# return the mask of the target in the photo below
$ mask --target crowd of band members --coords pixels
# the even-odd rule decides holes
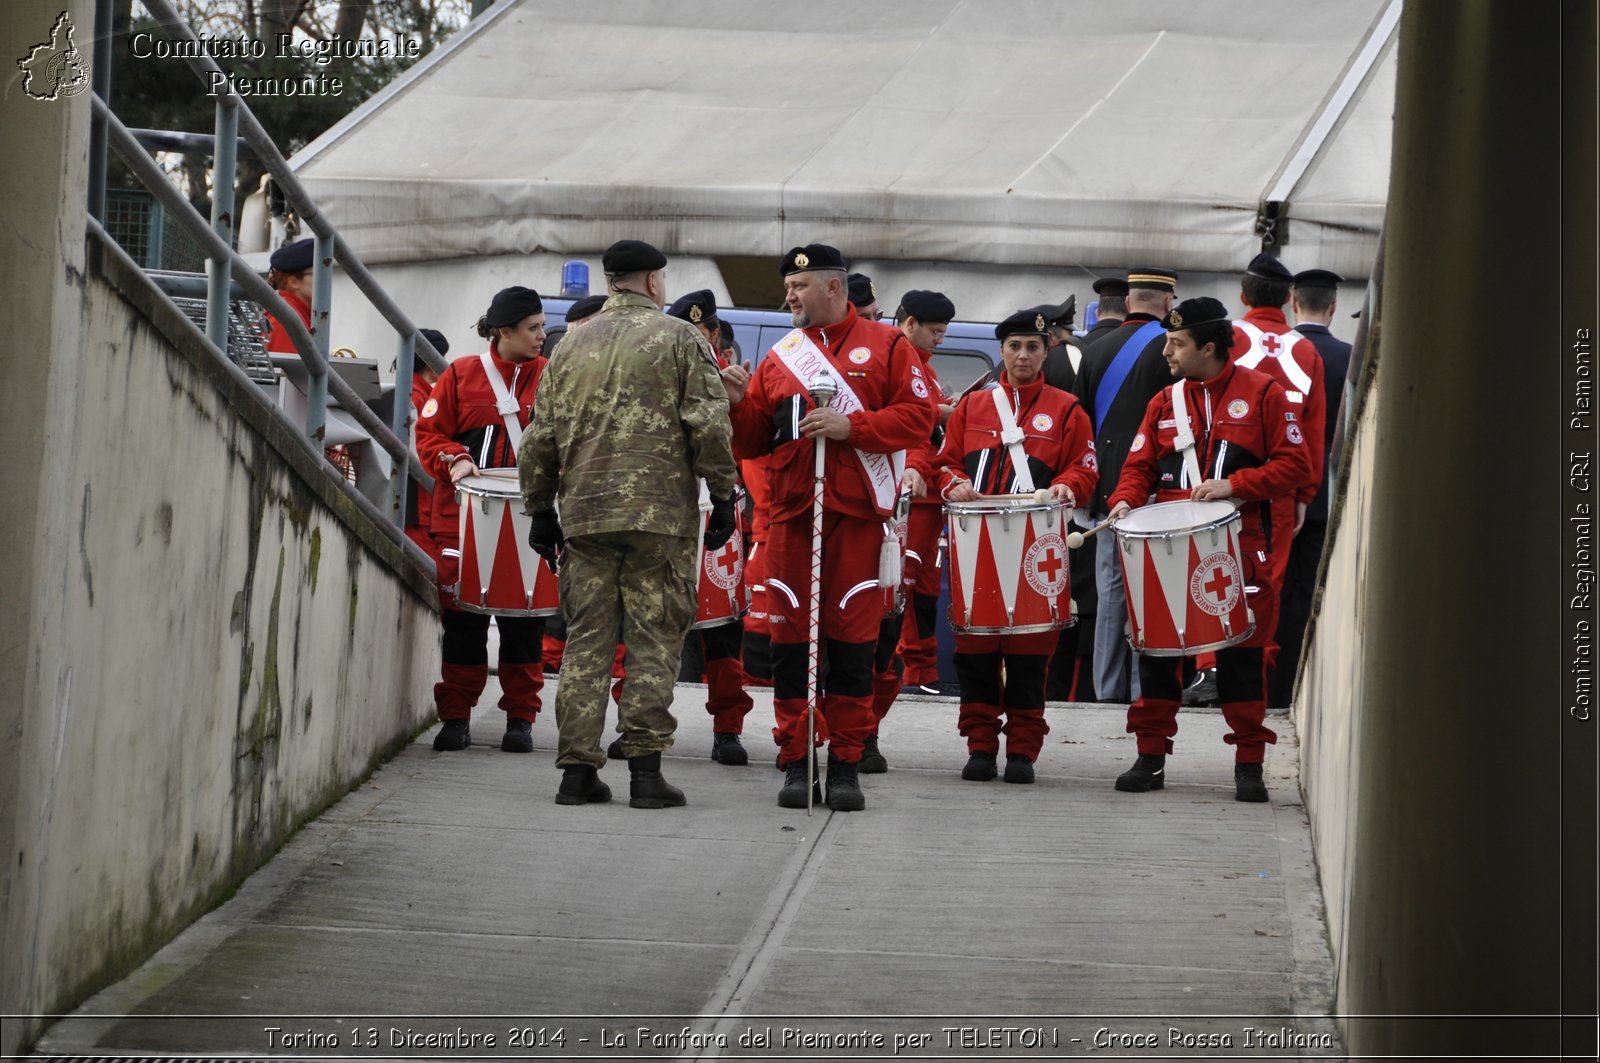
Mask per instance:
[[[735,767],[751,759],[742,739],[751,685],[773,687],[780,806],[824,799],[808,788],[807,695],[813,440],[826,439],[818,712],[809,722],[827,752],[828,805],[846,811],[865,807],[858,775],[888,771],[878,728],[900,693],[940,691],[936,638],[944,503],[1015,491],[1020,481],[995,422],[997,388],[1024,429],[1029,476],[1089,526],[1152,499],[1232,497],[1242,505],[1258,632],[1246,643],[1191,660],[1135,655],[1123,634],[1127,608],[1112,534],[1073,550],[1071,570],[1080,623],[1058,633],[956,637],[960,706],[952,721],[969,745],[962,779],[1030,783],[1043,745],[1046,697],[1127,703],[1140,757],[1117,781],[1118,790],[1160,789],[1180,701],[1214,683],[1236,749],[1238,798],[1264,801],[1265,707],[1288,704],[1328,517],[1327,456],[1351,348],[1330,333],[1339,276],[1316,268],[1293,274],[1272,254],[1258,255],[1242,272],[1238,321],[1215,299],[1178,300],[1178,274],[1148,266],[1094,282],[1098,321],[1084,336],[1073,335],[1074,302],[1021,309],[996,326],[1003,362],[990,381],[957,397],[940,386],[932,359],[958,309],[943,292],[908,290],[883,318],[876,286],[825,243],[793,248],[781,263],[795,349],[826,361],[851,393],[850,403],[817,409],[802,380],[771,352],[750,372],[708,289],[665,303],[665,255],[641,241],[621,241],[606,253],[609,295],[581,298],[568,309],[560,355],[574,359],[559,394],[546,394],[545,313],[537,292],[518,286],[497,292],[477,324],[488,353],[456,359],[439,375],[417,359],[412,390],[418,454],[437,486],[408,494],[407,532],[438,564],[444,642],[434,749],[453,752],[470,744],[469,717],[487,682],[487,615],[457,609],[451,594],[460,561],[454,484],[487,468],[513,468],[524,445],[524,491],[542,552],[563,557],[561,618],[498,617],[504,751],[530,752],[545,670],[563,670],[561,688],[596,704],[558,706],[562,804],[608,800],[597,771],[609,758],[627,758],[637,808],[685,802],[660,776],[660,752],[672,744],[671,685],[688,620],[612,587],[620,608],[577,619],[585,647],[576,668],[567,592],[587,585],[566,570],[576,556],[592,576],[597,546],[631,558],[662,545],[683,552],[671,491],[568,537],[586,509],[563,463],[596,431],[593,405],[681,404],[685,389],[726,411],[686,446],[675,436],[654,468],[633,467],[625,455],[598,471],[638,497],[661,488],[663,467],[709,484],[716,535],[733,533],[735,499],[746,498],[744,579],[752,601],[744,620],[693,633],[698,675],[707,682],[715,761]],[[1219,414],[1201,449],[1226,436],[1234,449],[1200,485],[1173,471],[1171,384],[1180,375],[1196,381]],[[903,611],[887,613],[876,587],[886,499],[868,458],[903,451],[893,487],[912,496],[905,537]],[[271,280],[304,321],[309,315],[310,240],[274,252]],[[541,402],[565,435],[540,434],[550,475],[529,495],[527,457]],[[607,687],[618,706],[617,739],[599,750]],[[635,377],[635,393],[598,390],[583,374]],[[293,349],[276,320],[269,348]],[[423,329],[439,354],[449,352],[443,335]]]

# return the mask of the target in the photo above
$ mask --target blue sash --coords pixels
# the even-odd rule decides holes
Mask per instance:
[[[1096,389],[1093,414],[1095,430],[1098,434],[1108,411],[1121,389],[1138,356],[1154,337],[1164,332],[1160,320],[1153,320],[1143,324],[1128,338],[1115,356]]]

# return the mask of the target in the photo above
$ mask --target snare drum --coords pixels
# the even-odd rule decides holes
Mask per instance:
[[[1060,501],[1038,502],[1028,495],[1011,498],[987,498],[972,502],[946,504],[950,566],[950,625],[956,634],[1016,634],[1051,631],[1070,626],[1076,621],[1069,588],[1068,552],[1064,537],[1069,511]]]
[[[460,581],[456,596],[460,610],[496,615],[532,617],[552,616],[560,611],[556,576],[527,542],[531,518],[522,512],[523,504],[515,469],[464,478],[455,486],[459,508]]]
[[[716,627],[741,620],[749,609],[749,595],[743,579],[744,563],[743,553],[746,525],[741,495],[736,493],[735,530],[726,543],[715,551],[707,550],[704,544],[704,534],[710,518],[712,503],[702,484],[699,527],[700,533],[697,608],[691,628],[696,630]]]
[[[1247,588],[1240,539],[1241,519],[1237,508],[1227,501],[1176,501],[1149,505],[1132,511],[1114,524],[1130,619],[1129,641],[1135,651],[1155,656],[1182,656],[1224,648],[1247,640],[1254,632],[1254,617],[1246,602]]]

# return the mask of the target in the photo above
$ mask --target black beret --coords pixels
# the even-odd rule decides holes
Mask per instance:
[[[911,317],[923,324],[937,324],[950,322],[955,315],[955,309],[951,300],[942,293],[924,290],[912,290],[906,292],[902,297],[899,305],[905,316]]]
[[[837,270],[844,271],[848,269],[845,259],[837,249],[825,244],[810,244],[793,248],[780,261],[780,273],[784,276],[799,272],[814,270]]]
[[[1219,300],[1209,297],[1198,297],[1182,301],[1162,319],[1162,324],[1169,332],[1186,329],[1202,324],[1221,321],[1225,322],[1230,320],[1226,307]]]
[[[1293,281],[1293,276],[1277,257],[1267,252],[1262,252],[1255,256],[1247,266],[1246,274],[1270,281],[1286,283]]]
[[[536,290],[520,286],[511,286],[496,293],[485,316],[485,323],[489,329],[512,326],[530,316],[542,312],[542,302]]]
[[[1335,288],[1344,281],[1341,276],[1332,271],[1320,269],[1309,269],[1293,275],[1293,284],[1295,288]]]
[[[1046,304],[1030,308],[1031,311],[1042,313],[1048,325],[1055,327],[1071,328],[1075,317],[1076,307],[1076,295],[1069,295],[1068,299],[1062,303],[1054,305]]]
[[[1130,269],[1126,281],[1128,289],[1140,288],[1169,292],[1174,292],[1177,279],[1177,273],[1164,268],[1144,266]]]
[[[602,259],[602,272],[612,275],[622,275],[659,270],[667,265],[667,257],[652,245],[639,240],[622,240],[614,243],[604,252]]]
[[[304,238],[284,245],[273,252],[269,260],[271,269],[288,274],[298,274],[312,268],[314,255],[314,242],[312,238]]]
[[[447,355],[449,348],[448,341],[441,332],[430,328],[421,328],[417,331],[430,342],[436,352],[441,356]]]
[[[577,300],[570,306],[565,315],[565,322],[570,325],[584,320],[599,312],[608,298],[603,295],[590,295]]]
[[[1035,335],[1046,336],[1049,325],[1048,319],[1040,309],[1018,310],[995,326],[995,337],[1002,341],[1014,334]]]
[[[870,277],[860,273],[850,273],[847,278],[848,296],[849,300],[858,310],[876,303],[878,296]]]
[[[1097,279],[1091,286],[1096,295],[1114,297],[1126,297],[1129,289],[1128,282],[1124,278],[1107,277]]]
[[[669,315],[692,323],[709,325],[716,320],[717,303],[714,295],[710,289],[703,289],[683,295],[676,300],[667,311]]]

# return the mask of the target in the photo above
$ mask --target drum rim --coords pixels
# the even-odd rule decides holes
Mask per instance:
[[[1020,625],[1001,627],[959,627],[952,621],[950,625],[952,633],[966,635],[995,635],[1043,633],[1062,630],[1075,626],[1078,618],[1075,612],[1072,617],[1064,623],[1055,623]]]
[[[482,615],[536,618],[545,618],[560,614],[560,606],[523,609],[488,608],[462,601],[458,591],[455,597],[455,607],[460,610]]]
[[[749,613],[749,606],[747,605],[731,615],[692,623],[689,630],[704,630],[727,625],[741,620]]]
[[[989,513],[1002,514],[1025,512],[1043,512],[1053,509],[1067,509],[1065,502],[1056,500],[1040,502],[1030,495],[1018,495],[1015,502],[1008,499],[982,499],[971,502],[945,502],[943,507],[948,514],[977,515]]]
[[[474,475],[464,477],[454,485],[456,492],[491,498],[503,498],[509,500],[521,498],[520,482],[506,477],[495,477]],[[489,490],[472,486],[473,481],[483,484],[494,484],[497,490]]]
[[[1242,520],[1240,507],[1232,507],[1230,512],[1206,523],[1158,531],[1150,531],[1124,528],[1123,523],[1128,517],[1123,517],[1110,526],[1118,536],[1131,539],[1148,539],[1171,538],[1178,536],[1191,536],[1200,532],[1216,530],[1227,526],[1228,524]],[[1169,502],[1149,504],[1130,511],[1130,516],[1135,513],[1152,509],[1158,506],[1177,504],[1191,505],[1196,503],[1192,500],[1173,500]],[[1215,504],[1228,505],[1226,501]]]
[[[1180,657],[1215,651],[1237,645],[1249,639],[1254,635],[1257,625],[1253,619],[1241,635],[1220,641],[1177,649],[1154,649],[1134,647],[1132,637],[1124,636],[1133,652],[1149,656],[1162,657]]]

